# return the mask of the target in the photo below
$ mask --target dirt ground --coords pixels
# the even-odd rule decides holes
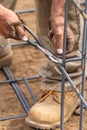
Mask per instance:
[[[13,47],[13,61],[11,65],[9,67],[13,74],[15,78],[28,77],[38,75],[38,73],[42,64],[47,60],[45,56],[38,50],[31,46],[27,45],[22,45],[24,46],[17,47]],[[0,117],[2,117],[14,115],[14,116],[20,114],[24,113],[24,111],[19,101],[11,87],[7,84],[3,85],[0,85]],[[15,119],[3,121],[0,122],[0,130],[34,130],[34,129],[28,126],[25,122],[25,118],[21,118],[19,119]],[[69,120],[65,125],[65,130],[78,130],[79,128],[79,116],[74,114],[73,114],[71,118]],[[30,28],[33,32],[36,32],[35,21],[35,12],[31,13],[23,14],[22,16],[26,22],[26,23]],[[16,7],[16,10],[30,9],[35,7],[34,2],[36,1],[32,0],[18,0]],[[34,82],[30,81],[29,82],[34,93],[39,100],[41,96],[40,86],[40,82],[41,81],[37,80],[32,81]],[[31,106],[34,104],[28,91],[22,81],[19,85],[26,98],[30,105]],[[84,116],[83,126],[83,130],[87,130],[87,111],[85,111]],[[5,77],[1,69],[0,74],[0,80],[5,79]],[[13,41],[11,42],[17,42],[15,41],[11,40]],[[55,129],[58,130],[59,130],[59,128]]]

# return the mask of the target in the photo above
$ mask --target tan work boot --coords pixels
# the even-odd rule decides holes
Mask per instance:
[[[12,56],[13,56],[10,44],[6,41],[8,40],[3,39],[0,35],[0,68],[2,68],[2,66],[5,66],[10,64],[12,60]]]
[[[53,129],[57,128],[60,124],[60,113],[61,105],[60,107],[61,99],[61,93],[52,91],[49,91],[42,99],[33,106],[29,112],[29,116],[26,118],[26,122],[31,126],[36,128],[45,129]],[[78,97],[74,91],[70,92],[65,92],[64,99],[64,123],[68,120],[75,110],[79,104],[79,100]],[[80,88],[80,84],[78,88],[79,90]]]

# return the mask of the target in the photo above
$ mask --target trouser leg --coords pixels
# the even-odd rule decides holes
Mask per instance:
[[[0,4],[1,4],[7,8],[8,8],[12,10],[16,9],[15,8],[15,7],[17,0],[0,0]]]
[[[44,45],[49,49],[56,54],[56,52],[52,45],[52,44],[49,40],[47,35],[49,30],[49,20],[50,14],[51,0],[46,0],[48,1],[42,0],[36,0],[37,18],[37,34],[41,39],[42,40]],[[68,16],[69,18],[68,22],[71,29],[74,35],[75,41],[74,48],[72,52],[72,53],[66,55],[67,60],[68,58],[72,58],[79,57],[81,56],[79,49],[79,46],[81,46],[81,20],[79,12],[74,5],[73,2],[70,1],[69,4],[69,14]],[[61,82],[62,74],[60,69],[59,66],[50,62],[47,62],[42,68],[40,72],[40,74],[43,78],[44,80],[42,82],[42,89],[48,89],[60,91],[61,88],[57,87],[60,86],[61,86]],[[66,63],[66,70],[69,74],[71,78],[75,84],[75,85],[79,85],[81,82],[81,74],[82,76],[81,67],[81,62],[79,61],[72,61],[74,62],[70,62]],[[70,85],[67,80],[65,83],[65,90],[71,90],[71,89]],[[58,70],[57,72],[54,68],[54,66],[57,66]],[[57,79],[51,81],[48,79]],[[78,0],[78,4],[81,2]]]

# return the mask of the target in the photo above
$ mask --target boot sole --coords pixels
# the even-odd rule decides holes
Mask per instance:
[[[60,126],[60,121],[58,122],[51,124],[48,123],[48,124],[47,123],[45,124],[45,123],[40,123],[40,122],[32,121],[31,119],[29,119],[29,117],[26,118],[25,121],[27,124],[30,125],[31,127],[34,127],[34,128],[39,128],[39,129],[54,129]],[[77,107],[79,105],[79,100],[77,100],[77,102],[75,102],[74,107],[72,108],[72,111],[71,111],[68,113],[68,116],[64,117],[64,123],[67,122],[70,117],[74,112]],[[75,100],[76,101],[76,100]]]
[[[9,54],[5,55],[6,56],[1,57],[0,62],[0,69],[4,66],[6,66],[10,64],[11,64],[13,55],[12,51],[10,51]]]

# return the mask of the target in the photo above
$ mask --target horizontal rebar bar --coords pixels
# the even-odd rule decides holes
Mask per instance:
[[[12,47],[24,45],[28,45],[28,43],[26,42],[20,42],[16,43],[11,43],[11,45]]]
[[[9,116],[0,118],[0,121],[3,121],[13,119],[22,118],[28,116],[27,112],[26,114],[19,115],[15,116]]]
[[[31,13],[36,11],[36,9],[34,8],[30,9],[22,10],[20,10],[14,12],[18,14]]]
[[[12,80],[4,80],[0,81],[0,84],[8,83],[12,83],[24,81],[24,78],[25,77],[21,78],[20,78]],[[27,80],[33,80],[40,79],[40,78],[39,74],[38,76],[26,77],[25,78]]]

